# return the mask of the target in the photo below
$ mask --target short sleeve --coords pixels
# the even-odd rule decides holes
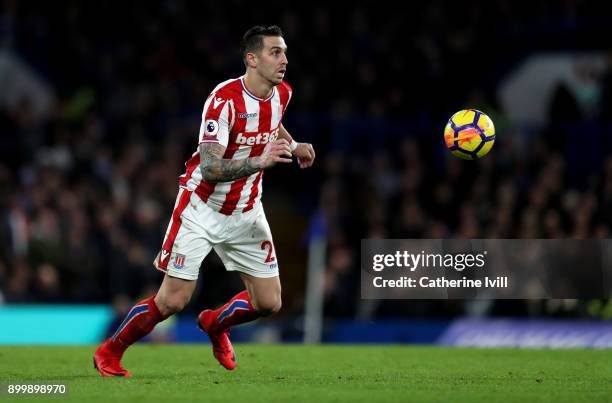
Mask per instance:
[[[231,99],[225,98],[213,93],[207,100],[205,104],[202,116],[202,121],[199,134],[199,143],[217,143],[227,147],[229,138],[229,133],[231,129],[231,124],[233,120],[233,107]]]

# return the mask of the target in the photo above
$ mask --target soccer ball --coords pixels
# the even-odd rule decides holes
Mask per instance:
[[[487,115],[480,111],[473,109],[466,109],[455,113],[449,120],[444,130],[444,136],[445,142],[450,152],[455,156],[464,159],[472,160],[480,158],[488,153],[491,149],[495,140],[495,129],[492,121]]]

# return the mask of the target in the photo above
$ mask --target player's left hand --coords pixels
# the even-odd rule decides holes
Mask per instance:
[[[296,157],[300,168],[304,169],[312,166],[315,158],[315,154],[314,149],[312,145],[308,143],[299,143],[295,149],[292,154]]]

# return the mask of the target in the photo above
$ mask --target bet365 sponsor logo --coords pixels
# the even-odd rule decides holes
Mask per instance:
[[[268,142],[272,142],[276,140],[278,136],[278,128],[270,132],[250,133],[244,132],[237,135],[236,139],[236,143],[240,145],[254,145],[267,144]]]

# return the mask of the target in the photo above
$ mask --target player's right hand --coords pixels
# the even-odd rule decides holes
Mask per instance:
[[[271,167],[279,163],[292,163],[292,156],[289,144],[286,139],[278,139],[266,145],[260,158],[261,164],[261,169],[266,169]]]

